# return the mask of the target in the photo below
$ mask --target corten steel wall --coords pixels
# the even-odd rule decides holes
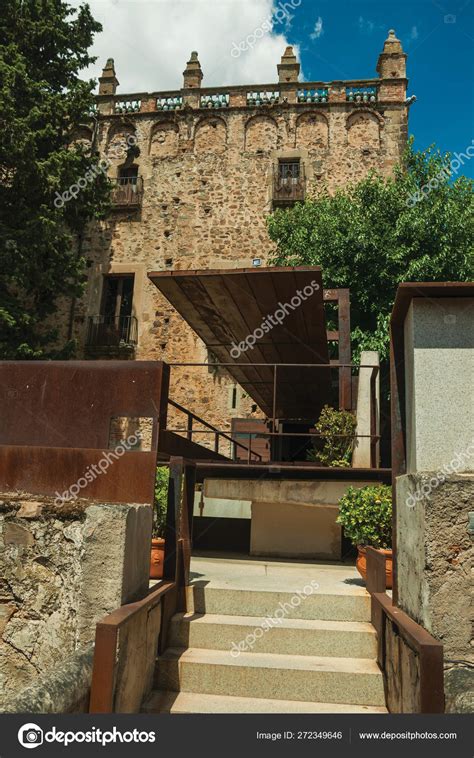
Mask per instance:
[[[108,455],[113,465],[113,475],[99,475],[81,489],[81,496],[94,499],[102,498],[112,502],[152,502],[157,452],[159,425],[165,425],[169,372],[167,365],[157,362],[72,362],[0,362],[0,486],[5,490],[22,490],[32,493],[52,494],[66,490],[81,477],[89,466],[96,465]],[[118,441],[113,436],[113,420],[119,417],[133,419],[151,419],[151,442],[149,451],[128,451],[114,459],[111,448]]]
[[[379,77],[368,83],[379,87],[378,102],[359,104],[346,100],[346,82],[328,82],[329,100],[325,103],[297,102],[297,89],[312,87],[311,83],[298,84],[296,75],[290,83],[220,88],[220,92],[230,92],[230,106],[216,110],[200,107],[200,95],[213,93],[199,88],[199,76],[193,87],[172,93],[154,93],[114,96],[114,83],[99,98],[97,148],[111,161],[109,175],[114,178],[125,159],[128,139],[132,139],[141,153],[132,160],[144,182],[141,208],[114,210],[105,222],[91,225],[83,237],[82,254],[89,260],[87,293],[75,305],[72,335],[78,342],[81,358],[84,354],[88,317],[99,313],[103,274],[134,274],[133,315],[138,319],[138,343],[135,358],[202,362],[208,359],[206,347],[146,277],[153,270],[247,267],[256,257],[267,263],[274,246],[267,233],[266,218],[272,209],[274,171],[279,159],[299,158],[304,167],[308,195],[325,186],[331,191],[363,178],[373,169],[389,176],[404,150],[407,133],[408,107],[406,103],[405,56],[396,42],[390,41]],[[225,421],[230,429],[230,417],[256,416],[250,399],[238,388],[236,409],[231,406],[231,382],[224,371],[188,370],[172,373],[172,398],[219,426]],[[247,106],[246,95],[249,90],[280,89],[280,102],[266,106]],[[157,96],[173,94],[183,96],[183,109],[166,111],[156,109]],[[140,113],[114,113],[115,105],[120,99],[141,101]],[[60,325],[66,335],[70,324],[71,305],[68,301],[60,313]],[[76,137],[89,142],[93,132],[83,129]]]
[[[169,367],[159,362],[70,362],[0,362],[0,494],[0,539],[3,584],[0,590],[0,688],[5,706],[16,692],[78,649],[91,644],[97,620],[120,605],[143,596],[148,588],[153,495],[160,425],[166,425]],[[143,442],[148,451],[136,450],[118,455],[115,445],[125,443],[139,428],[149,432]],[[85,473],[104,460],[110,464],[90,481]],[[66,493],[72,486],[76,484],[78,500]]]

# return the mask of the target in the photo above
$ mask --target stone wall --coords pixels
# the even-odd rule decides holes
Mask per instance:
[[[289,85],[266,85],[270,89],[280,88],[280,101],[266,105],[247,105],[246,94],[252,87],[230,87],[229,105],[218,110],[201,107],[199,89],[202,75],[196,53],[190,62],[191,69],[185,73],[185,89],[175,94],[182,97],[184,106],[177,110],[156,110],[160,93],[123,96],[126,101],[140,101],[139,113],[114,113],[117,101],[114,62],[109,60],[101,79],[97,148],[110,161],[109,174],[114,179],[126,159],[126,150],[131,144],[139,149],[139,155],[131,159],[143,181],[143,197],[140,210],[113,210],[105,222],[89,226],[81,250],[87,261],[87,294],[75,303],[72,332],[79,346],[78,357],[92,357],[85,348],[88,318],[99,313],[104,274],[134,274],[133,315],[138,319],[138,345],[133,356],[126,352],[127,358],[206,362],[211,358],[202,342],[146,277],[153,270],[231,268],[251,266],[253,258],[260,258],[264,266],[274,249],[267,233],[266,218],[273,209],[273,178],[279,159],[299,158],[306,177],[308,197],[325,189],[332,192],[366,176],[371,169],[388,176],[400,158],[406,143],[408,108],[405,102],[404,56],[399,41],[391,35],[379,60],[400,59],[397,70],[381,74],[396,78],[380,80],[379,99],[374,103],[358,103],[346,101],[346,82],[329,83],[329,102],[313,103],[297,102],[299,64],[291,57]],[[239,389],[237,407],[231,407],[229,399],[233,382],[224,371],[203,369],[174,369],[171,378],[171,397],[218,425],[229,429],[231,416],[251,416],[256,414],[252,401]],[[60,320],[65,335],[70,323],[70,303],[64,303]],[[87,130],[83,129],[76,139],[87,140]]]
[[[468,515],[474,501],[474,474],[460,474],[448,476],[445,481],[434,487],[436,472],[397,477],[397,550],[398,596],[400,607],[444,645],[446,694],[446,710],[456,712],[474,712],[474,641],[470,600],[472,592],[472,570],[474,555],[473,538],[469,531]],[[417,500],[417,493],[427,493]]]
[[[151,507],[144,505],[94,503],[82,500],[56,507],[53,498],[7,493],[0,496],[0,710],[24,688],[33,684],[39,676],[55,669],[68,657],[94,642],[96,621],[121,605],[143,595],[148,588],[149,552],[146,548],[151,538]]]

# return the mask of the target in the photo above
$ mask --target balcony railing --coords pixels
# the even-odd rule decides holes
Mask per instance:
[[[298,90],[297,95],[297,101],[301,103],[323,103],[328,102],[329,97],[328,88],[319,88],[317,89],[304,89]]]
[[[213,108],[241,107],[245,102],[248,108],[293,102],[295,98],[298,104],[311,104],[343,101],[359,105],[367,104],[374,105],[377,101],[381,79],[358,79],[330,82],[311,82],[283,84],[270,84],[208,88],[201,91],[197,88],[191,92],[185,90],[117,95],[113,96],[113,112],[117,114],[131,114],[156,111],[180,111],[186,103],[187,108]],[[105,97],[101,96],[100,103]],[[102,111],[105,116],[107,110]]]
[[[166,111],[172,111],[181,109],[183,104],[183,99],[181,95],[176,95],[174,96],[169,96],[157,97],[156,102],[156,109]]]
[[[200,104],[201,108],[224,108],[229,106],[229,94],[227,93],[221,94],[217,93],[210,95],[201,95]]]
[[[86,345],[90,348],[100,348],[107,347],[122,348],[131,350],[136,346],[137,342],[138,327],[137,320],[134,316],[111,317],[100,315],[95,315],[89,318]]]
[[[285,169],[285,165],[274,166],[273,191],[273,204],[276,206],[285,206],[294,204],[296,202],[303,202],[305,197],[306,183],[304,170],[304,166],[300,165],[297,175],[292,169],[292,165],[287,172]]]
[[[113,185],[111,199],[113,206],[118,207],[128,207],[135,208],[141,206],[143,191],[143,179],[139,177],[121,177],[111,180]]]
[[[140,98],[135,100],[120,100],[115,102],[115,113],[133,113],[140,112],[141,108],[141,102]]]
[[[349,102],[353,102],[361,105],[364,104],[374,104],[377,100],[377,87],[346,87],[346,100]]]
[[[247,106],[256,107],[263,105],[272,105],[278,103],[280,99],[280,92],[277,90],[265,90],[263,91],[248,91],[246,96]]]

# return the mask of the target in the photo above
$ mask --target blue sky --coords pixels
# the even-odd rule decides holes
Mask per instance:
[[[408,94],[417,96],[417,102],[410,108],[409,133],[415,135],[415,146],[420,149],[434,142],[442,151],[461,152],[474,142],[474,101],[473,94],[474,72],[474,3],[463,0],[416,0],[411,2],[338,0],[317,2],[302,0],[300,6],[294,11],[291,26],[286,33],[291,42],[299,45],[302,64],[306,79],[326,80],[377,76],[374,67],[388,28],[394,28],[408,56],[407,67],[409,81]],[[465,163],[464,174],[474,177],[474,160]]]
[[[277,82],[276,66],[287,44],[293,44],[301,60],[305,80],[322,80],[370,78],[377,76],[375,66],[389,29],[394,28],[408,56],[409,95],[416,95],[418,101],[410,108],[409,133],[415,135],[416,147],[422,149],[434,142],[443,152],[460,153],[473,144],[474,134],[473,64],[474,40],[474,0],[290,0],[89,0],[93,14],[103,24],[103,31],[96,37],[92,52],[97,55],[97,63],[84,72],[87,76],[98,76],[107,58],[113,56],[120,85],[118,94],[179,89],[182,85],[182,72],[192,50],[197,50],[204,73],[203,87]],[[236,54],[236,48],[257,31],[259,37],[251,47]],[[274,11],[286,3],[290,12],[279,20]],[[474,159],[465,163],[464,173],[474,178]],[[75,6],[83,0],[68,0]]]

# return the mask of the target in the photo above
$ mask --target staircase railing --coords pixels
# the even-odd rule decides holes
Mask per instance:
[[[163,579],[143,598],[136,602],[119,607],[100,621],[96,628],[93,670],[89,712],[94,713],[131,713],[139,711],[143,702],[152,690],[156,656],[165,648],[170,619],[176,612],[187,610],[187,594],[186,589],[189,584],[194,498],[195,464],[182,458],[171,458],[169,464],[169,478]]]
[[[371,596],[371,619],[377,633],[377,661],[383,673],[387,708],[392,713],[444,713],[444,690],[443,645],[432,636],[401,609],[394,605],[392,599],[386,592],[385,554],[368,546],[367,551],[367,589]]]

